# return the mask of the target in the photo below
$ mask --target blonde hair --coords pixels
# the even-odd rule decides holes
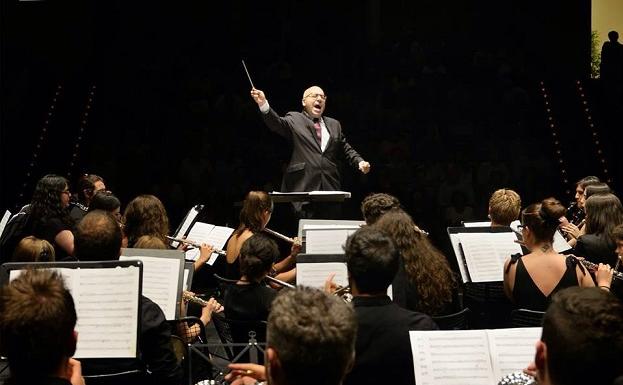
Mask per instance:
[[[46,262],[55,260],[55,251],[53,246],[48,241],[31,236],[27,236],[20,241],[16,247],[13,254],[12,259],[13,262]]]
[[[516,192],[510,189],[497,189],[491,196],[489,200],[489,213],[492,223],[505,226],[509,226],[511,222],[517,219],[519,216],[521,208],[521,198]]]

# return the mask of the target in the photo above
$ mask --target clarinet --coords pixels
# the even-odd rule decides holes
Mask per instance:
[[[580,227],[585,217],[585,213],[583,209],[579,207],[578,206],[577,202],[573,202],[567,209],[568,210],[566,211],[571,213],[570,219],[569,217],[569,222],[579,227]]]

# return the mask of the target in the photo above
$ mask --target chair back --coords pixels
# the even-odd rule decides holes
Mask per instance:
[[[465,308],[457,313],[449,314],[450,315],[431,317],[438,326],[440,330],[467,330],[469,326],[469,320],[471,312],[469,308]]]
[[[234,320],[226,318],[223,314],[213,314],[212,318],[212,322],[222,343],[248,343],[252,337],[259,343],[264,343],[266,339],[266,322],[259,320]],[[224,347],[225,352],[229,360],[233,359],[241,349],[235,349],[232,347]]]
[[[538,327],[542,326],[542,323],[545,312],[537,311],[526,309],[516,309],[511,312],[511,327]]]

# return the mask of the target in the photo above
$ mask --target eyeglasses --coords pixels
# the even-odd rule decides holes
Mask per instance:
[[[327,96],[323,94],[313,93],[306,95],[305,98],[310,98],[315,99],[319,97],[322,99],[320,100],[326,100],[327,98]]]

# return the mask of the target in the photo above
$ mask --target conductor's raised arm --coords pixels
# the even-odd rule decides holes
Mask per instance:
[[[260,90],[253,88],[252,88],[250,94],[251,92],[251,96],[256,103],[257,103],[260,108],[264,106],[266,103],[266,98],[264,92]]]

